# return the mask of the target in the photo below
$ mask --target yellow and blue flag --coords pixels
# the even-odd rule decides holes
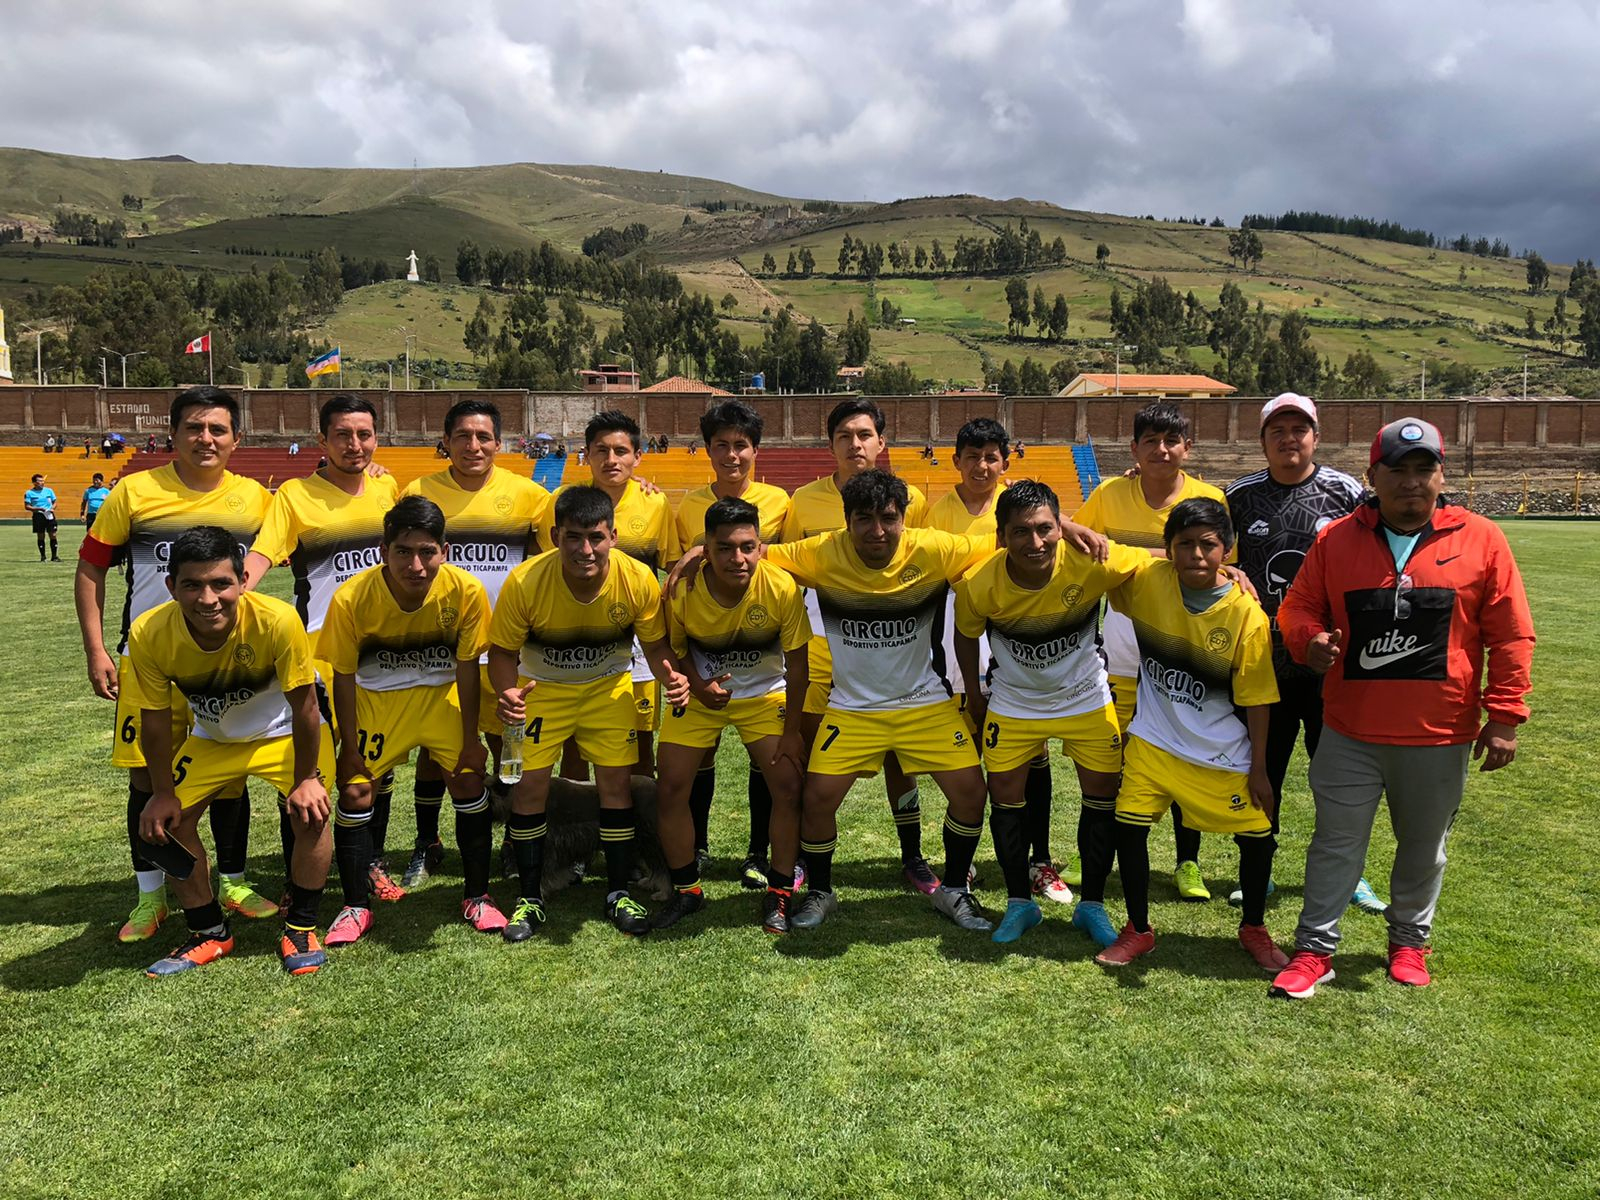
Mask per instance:
[[[339,372],[341,368],[340,349],[337,347],[309,362],[306,367],[306,375],[309,379],[325,374]]]

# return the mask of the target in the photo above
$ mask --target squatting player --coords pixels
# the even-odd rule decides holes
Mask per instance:
[[[245,546],[260,528],[271,497],[257,481],[227,471],[227,462],[241,440],[239,403],[222,389],[200,385],[177,394],[170,407],[170,427],[176,458],[171,464],[130,475],[109,493],[80,548],[75,581],[75,604],[92,688],[100,698],[117,701],[111,764],[129,770],[127,824],[139,900],[118,934],[123,942],[151,938],[167,915],[163,872],[141,855],[137,846],[138,818],[151,796],[151,778],[142,749],[139,707],[121,694],[128,634],[133,621],[170,598],[165,583],[172,540],[199,523],[224,528]],[[241,787],[236,795],[212,801],[209,818],[217,848],[220,899],[224,907],[245,917],[266,918],[277,913],[277,906],[251,888],[244,878],[249,820],[248,793]],[[103,636],[106,575],[120,555],[127,586],[116,662],[106,651]],[[188,726],[185,713],[173,712],[171,738],[180,742]]]
[[[327,779],[333,770],[332,739],[320,716],[309,640],[292,608],[273,598],[243,591],[243,551],[233,530],[200,524],[171,543],[166,584],[175,602],[153,608],[134,623],[127,640],[133,692],[142,708],[140,731],[153,791],[138,817],[138,836],[156,845],[175,840],[197,859],[192,873],[171,883],[185,913],[189,939],[147,970],[153,976],[175,974],[213,961],[232,951],[234,939],[212,890],[204,850],[196,836],[199,814],[213,797],[246,776],[264,779],[279,791],[294,833],[288,905],[279,949],[284,970],[294,974],[313,973],[325,960],[314,930],[329,863]],[[169,719],[184,701],[195,722],[190,736],[175,748]]]
[[[464,871],[463,918],[480,932],[499,932],[506,921],[488,895],[493,833],[484,776],[487,755],[478,734],[481,696],[478,659],[487,648],[488,603],[483,586],[467,572],[448,563],[445,517],[437,505],[421,496],[406,496],[383,517],[381,563],[357,574],[334,593],[320,634],[319,653],[332,667],[333,704],[339,732],[338,793],[334,838],[345,904],[329,928],[328,946],[356,942],[372,925],[367,869],[373,857],[370,835],[375,783],[422,747],[444,772],[456,814],[456,833]]]
[[[690,681],[691,698],[664,715],[658,759],[658,827],[675,891],[672,903],[655,918],[655,928],[667,927],[704,906],[690,808],[692,787],[724,728],[732,725],[766,779],[770,800],[770,838],[792,866],[799,830],[799,803],[806,756],[800,721],[807,682],[807,646],[812,633],[799,588],[787,574],[762,559],[762,517],[755,504],[727,497],[704,509],[700,540],[707,550],[699,588],[681,590],[667,604],[673,653]],[[762,920],[769,931],[785,932],[793,878],[769,874],[762,879],[768,892]],[[763,867],[769,831],[764,829],[760,845]]]
[[[599,803],[599,828],[607,865],[606,914],[618,930],[636,936],[650,931],[647,910],[627,894],[634,861],[635,817],[630,781],[639,752],[631,663],[636,638],[672,705],[685,703],[689,682],[671,667],[657,573],[627,554],[613,553],[618,541],[611,497],[595,486],[562,487],[555,503],[555,548],[513,570],[495,606],[490,627],[489,669],[501,722],[525,724],[524,774],[511,790],[509,837],[516,856],[521,893],[503,936],[512,943],[525,940],[546,920],[542,897],[545,814],[552,771],[570,737],[594,771]]]
[[[1055,738],[1075,764],[1083,798],[1077,834],[1083,889],[1072,922],[1103,947],[1117,938],[1103,905],[1104,889],[1116,849],[1115,807],[1122,761],[1122,741],[1095,630],[1101,598],[1149,562],[1147,553],[1111,542],[1104,564],[1071,548],[1061,536],[1058,497],[1046,484],[1024,479],[1001,493],[993,515],[1004,547],[956,584],[956,658],[967,681],[968,713],[979,731],[988,779],[994,847],[1006,880],[1010,903],[993,940],[1013,942],[1043,916],[1029,893],[1039,890],[1029,855],[1032,800],[1027,794],[1039,756]],[[988,697],[981,692],[980,639],[986,632],[993,666]]]

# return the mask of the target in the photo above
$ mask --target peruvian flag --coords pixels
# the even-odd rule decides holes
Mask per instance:
[[[188,343],[184,352],[186,354],[210,353],[211,347],[211,341],[209,332]]]

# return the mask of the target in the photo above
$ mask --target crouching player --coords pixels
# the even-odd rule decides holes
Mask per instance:
[[[543,852],[551,771],[570,737],[594,770],[599,802],[599,827],[607,862],[606,914],[619,931],[636,936],[650,931],[647,911],[627,893],[634,859],[635,817],[630,778],[639,753],[630,663],[635,635],[671,706],[686,703],[689,681],[670,667],[660,587],[654,570],[616,548],[615,512],[610,496],[595,486],[579,485],[562,489],[555,502],[554,549],[521,564],[505,579],[490,625],[489,672],[501,721],[525,724],[524,773],[512,789],[509,835],[516,857],[521,893],[503,937],[510,942],[525,941],[546,918],[542,900]]]
[[[456,831],[464,872],[463,918],[480,932],[499,932],[507,922],[488,895],[492,828],[484,774],[487,754],[477,734],[481,694],[478,658],[486,647],[489,607],[485,587],[467,572],[448,563],[445,514],[433,501],[412,494],[384,514],[380,564],[359,572],[334,592],[320,633],[319,654],[333,669],[333,704],[340,735],[334,840],[345,904],[328,929],[328,946],[353,944],[372,926],[369,886],[375,783],[420,747],[443,769],[456,814]]]
[[[666,928],[703,907],[696,853],[696,824],[690,795],[706,753],[715,747],[724,726],[733,726],[765,777],[771,797],[770,837],[784,862],[792,862],[799,835],[799,806],[805,759],[801,720],[808,684],[807,651],[811,630],[801,591],[787,574],[762,560],[761,514],[754,504],[733,497],[715,500],[704,512],[706,566],[697,589],[680,589],[668,604],[672,652],[685,669],[692,695],[686,704],[673,707],[663,721],[658,756],[658,826],[676,895],[654,921],[655,928]],[[793,877],[778,877],[768,866],[763,923],[771,932],[785,933]]]
[[[285,970],[295,974],[314,972],[326,961],[314,930],[330,859],[328,779],[333,771],[333,742],[319,710],[309,639],[292,607],[271,597],[243,592],[243,554],[234,535],[216,526],[199,525],[172,543],[166,584],[175,601],[152,609],[132,625],[128,649],[141,713],[141,746],[152,775],[153,793],[139,818],[139,836],[156,847],[174,841],[197,860],[187,878],[170,880],[185,910],[190,936],[182,945],[147,969],[151,976],[171,975],[212,962],[233,950],[231,931],[211,888],[204,849],[196,835],[199,816],[213,798],[251,775],[271,783],[283,797],[294,834],[288,907],[279,950]],[[182,698],[195,716],[193,729],[175,762],[169,711]]]
[[[1083,889],[1072,922],[1105,947],[1117,938],[1102,902],[1115,851],[1115,812],[1123,745],[1096,632],[1100,598],[1150,562],[1146,552],[1111,543],[1104,564],[1072,548],[1062,538],[1058,497],[1047,485],[1027,479],[1000,493],[994,511],[1004,548],[956,584],[956,658],[966,682],[967,710],[979,732],[991,799],[991,830],[1009,894],[1007,910],[992,940],[1012,943],[1043,918],[1033,898],[1027,794],[1034,762],[1055,738],[1076,765],[1082,796],[1077,836]],[[989,696],[982,695],[978,638],[987,632],[993,668]]]
[[[1176,803],[1182,803],[1186,825],[1198,831],[1232,833],[1239,850],[1243,917],[1238,937],[1257,965],[1274,972],[1288,962],[1265,930],[1264,911],[1275,843],[1271,829],[1274,796],[1265,766],[1269,708],[1278,698],[1268,618],[1255,600],[1237,588],[1221,569],[1235,539],[1227,508],[1209,497],[1180,501],[1168,516],[1163,534],[1167,558],[1155,561],[1109,594],[1113,606],[1131,620],[1139,655],[1137,703],[1125,746],[1122,786],[1116,802],[1119,862],[1129,920],[1115,942],[1096,957],[1104,965],[1124,965],[1155,948],[1148,917],[1149,828]]]

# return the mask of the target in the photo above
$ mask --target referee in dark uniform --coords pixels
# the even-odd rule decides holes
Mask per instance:
[[[1248,575],[1272,624],[1274,667],[1281,699],[1272,706],[1267,748],[1267,770],[1277,804],[1271,817],[1274,836],[1280,828],[1283,780],[1302,728],[1308,757],[1315,754],[1322,727],[1321,677],[1293,661],[1284,647],[1276,616],[1279,605],[1320,529],[1357,509],[1365,490],[1355,477],[1313,461],[1319,439],[1316,405],[1310,398],[1287,391],[1267,402],[1261,410],[1260,437],[1268,467],[1241,477],[1224,490],[1237,535],[1238,566]],[[1386,908],[1363,877],[1351,900],[1361,908],[1380,913]],[[1237,906],[1243,898],[1237,890],[1228,899]]]

